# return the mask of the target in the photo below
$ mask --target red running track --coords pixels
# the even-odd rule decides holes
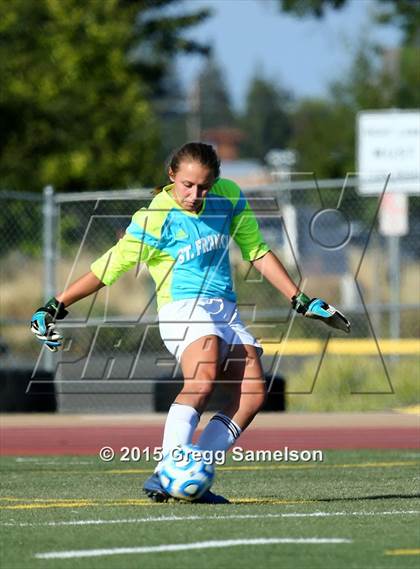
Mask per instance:
[[[96,455],[103,446],[111,446],[118,455],[122,447],[152,448],[161,446],[163,430],[162,426],[150,426],[134,426],[44,427],[3,427],[0,431],[0,450],[2,455]],[[316,428],[255,428],[245,432],[238,442],[238,446],[252,450],[264,449],[271,450],[286,448],[298,450],[310,449],[420,449],[419,429],[410,427],[389,428],[383,427],[377,428],[320,427]]]

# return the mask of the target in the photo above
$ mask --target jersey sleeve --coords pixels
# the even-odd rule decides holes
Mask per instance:
[[[259,228],[258,222],[252,209],[241,190],[239,197],[233,210],[233,216],[230,231],[231,235],[239,247],[241,251],[243,259],[247,261],[253,261],[261,257],[271,250],[265,242]]]
[[[122,238],[112,247],[100,257],[92,263],[90,268],[97,278],[107,285],[113,284],[120,276],[140,263],[148,263],[156,252],[157,248],[158,240],[147,232],[149,213],[145,208],[138,211],[132,218],[131,222]]]

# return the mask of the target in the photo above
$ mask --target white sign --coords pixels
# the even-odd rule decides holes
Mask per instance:
[[[359,192],[365,194],[377,194],[382,192],[387,182],[386,192],[394,192],[411,194],[420,192],[420,111],[402,110],[386,110],[382,111],[363,111],[357,114],[357,169],[359,180]]]
[[[381,234],[391,236],[402,236],[408,234],[408,197],[406,194],[388,193],[386,192],[382,198],[381,205],[379,212],[379,230]]]

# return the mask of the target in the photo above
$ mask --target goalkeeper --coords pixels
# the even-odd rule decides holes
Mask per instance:
[[[255,216],[239,187],[232,181],[220,177],[220,161],[212,146],[201,143],[188,143],[174,153],[168,171],[170,183],[159,189],[148,207],[136,211],[122,239],[91,265],[91,270],[35,312],[31,322],[31,330],[50,350],[55,351],[62,346],[63,339],[56,327],[55,321],[66,317],[68,306],[116,281],[122,274],[141,262],[146,263],[156,284],[160,334],[165,345],[180,363],[184,379],[184,385],[168,412],[163,435],[163,455],[177,446],[190,443],[217,380],[229,391],[225,407],[213,416],[200,435],[198,446],[206,450],[228,451],[263,406],[266,398],[266,386],[261,361],[262,347],[243,324],[238,313],[231,275],[228,249],[230,237],[234,239],[241,251],[243,259],[250,262],[273,286],[289,300],[296,311],[306,317],[320,319],[327,325],[349,332],[350,324],[338,310],[319,298],[309,299],[291,279],[280,261],[263,240]],[[156,472],[144,482],[144,491],[153,501],[164,501],[168,499]],[[207,503],[226,503],[227,499],[208,491],[197,501]]]

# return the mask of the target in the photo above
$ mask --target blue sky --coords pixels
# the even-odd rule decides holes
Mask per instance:
[[[360,42],[370,38],[390,46],[397,45],[399,35],[396,29],[372,24],[371,14],[376,4],[374,0],[350,0],[344,9],[337,11],[329,10],[323,20],[312,18],[300,19],[285,15],[278,8],[277,0],[185,0],[182,7],[192,11],[206,6],[212,8],[214,13],[207,22],[195,28],[190,37],[213,45],[215,56],[225,71],[225,78],[235,107],[242,108],[248,83],[257,70],[263,70],[264,74],[292,92],[298,97],[324,95],[330,80],[344,76],[349,66],[352,54]],[[179,72],[186,87],[190,86],[203,62],[198,56],[180,57]]]

